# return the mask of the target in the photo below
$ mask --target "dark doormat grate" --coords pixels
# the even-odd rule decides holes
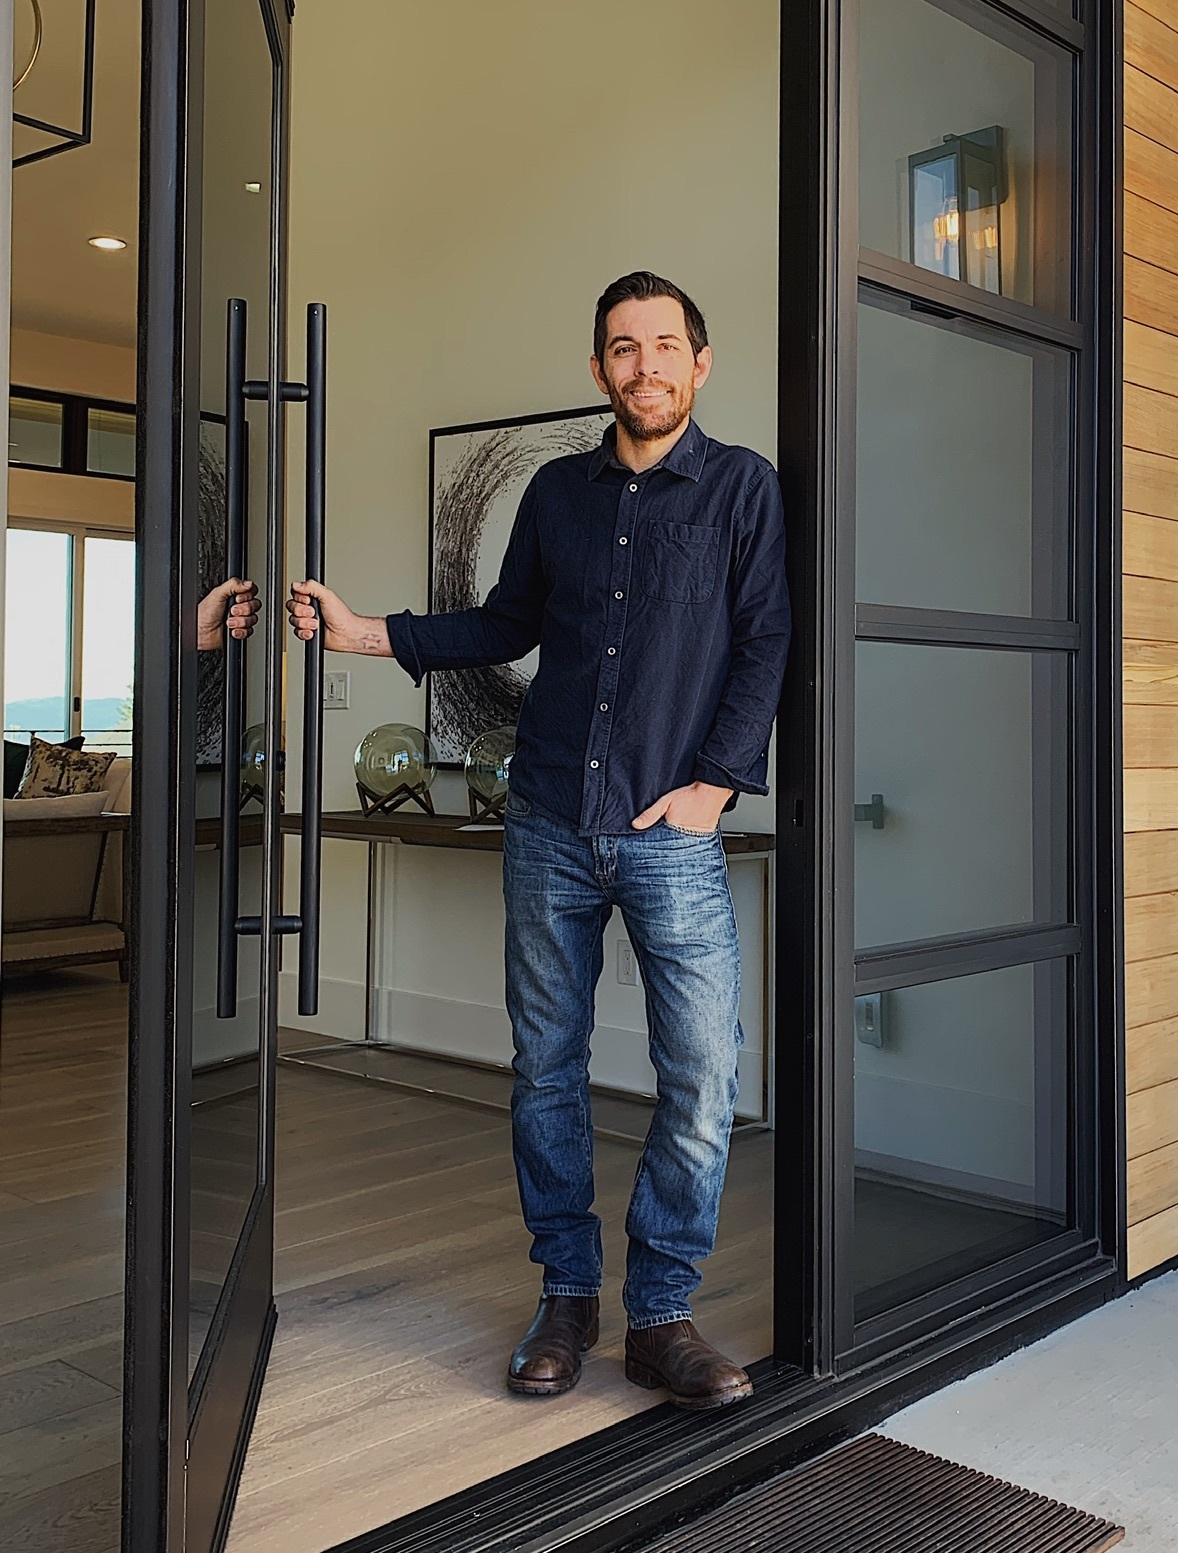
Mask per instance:
[[[1003,1481],[871,1433],[724,1505],[653,1543],[647,1553],[1102,1553],[1122,1540],[1124,1529]]]

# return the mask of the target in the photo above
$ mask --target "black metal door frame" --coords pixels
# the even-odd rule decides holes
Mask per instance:
[[[201,1361],[189,1387],[188,1348],[193,850],[195,834],[196,523],[199,414],[203,0],[145,0],[143,18],[137,484],[137,599],[134,746],[136,793],[132,822],[133,876],[123,1488],[123,1553],[205,1553],[223,1546],[273,1333],[273,1117],[279,936],[270,926],[281,907],[281,842],[278,832],[278,699],[283,641],[283,403],[278,391],[269,394],[269,551],[263,589],[267,692],[268,820],[263,847],[263,1007],[271,1010],[260,1048],[259,1166],[257,1183]],[[285,363],[286,159],[290,0],[241,0],[260,5],[273,60],[271,256],[269,386],[281,382]]]

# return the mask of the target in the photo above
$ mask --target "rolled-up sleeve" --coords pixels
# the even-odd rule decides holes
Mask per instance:
[[[530,483],[521,500],[496,584],[481,607],[447,613],[419,615],[408,611],[386,617],[388,636],[395,658],[418,685],[430,670],[480,667],[508,663],[523,657],[538,645],[547,592],[539,540],[535,483]]]
[[[730,583],[732,596],[730,664],[725,687],[709,736],[696,756],[693,779],[740,792],[767,794],[768,744],[780,700],[791,629],[791,615],[786,578],[784,516],[779,482],[767,464],[749,490],[737,516]]]

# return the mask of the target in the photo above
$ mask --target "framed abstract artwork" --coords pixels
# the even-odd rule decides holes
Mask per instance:
[[[198,551],[198,598],[202,598],[227,577],[226,522],[226,425],[223,415],[201,411],[199,431],[197,537]],[[224,654],[216,650],[198,654],[196,750],[198,770],[219,769],[222,761],[222,727],[224,692]],[[248,447],[247,443],[243,476],[248,491]]]
[[[495,585],[520,499],[533,474],[543,464],[561,456],[588,451],[597,446],[614,413],[606,406],[439,429],[430,432],[430,613],[446,613],[478,606]],[[435,671],[428,676],[426,728],[435,760],[442,766],[460,766],[473,739],[491,729],[517,723],[523,698],[536,670],[536,653],[516,663],[486,668]]]

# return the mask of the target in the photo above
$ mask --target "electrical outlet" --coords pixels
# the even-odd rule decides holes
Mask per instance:
[[[879,993],[861,995],[855,998],[854,1003],[856,1036],[860,1043],[882,1049],[885,1043],[883,994]]]
[[[623,938],[618,941],[617,948],[617,980],[619,984],[633,986],[637,984],[637,967],[633,948],[629,941]]]
[[[325,709],[348,709],[350,701],[350,671],[338,671],[324,674],[323,703]]]

